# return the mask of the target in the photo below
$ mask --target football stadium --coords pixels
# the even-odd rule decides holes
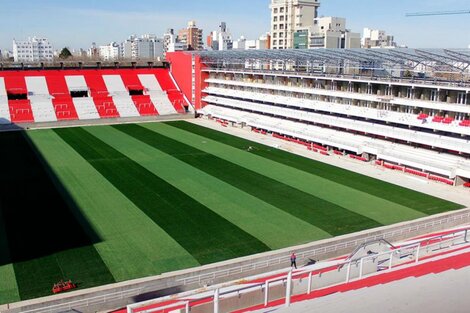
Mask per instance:
[[[192,278],[192,272],[236,262],[255,263],[278,251],[287,258],[261,267],[264,272],[285,267],[291,250],[301,251],[307,245],[361,235],[397,242],[469,223],[468,204],[427,193],[330,164],[332,159],[413,180],[450,193],[468,194],[470,175],[470,84],[467,73],[470,57],[469,51],[396,49],[392,51],[318,49],[310,51],[177,52],[168,54],[168,65],[87,67],[68,65],[61,68],[38,67],[0,70],[1,174],[0,217],[0,303],[15,312],[15,303],[53,295],[61,282],[70,280],[71,302],[88,293],[90,299],[104,294],[100,287],[120,288],[121,305],[148,299],[139,295],[176,287],[160,296],[187,290],[174,283],[143,288],[132,294],[132,301],[124,297],[128,281],[137,284],[177,272]],[[364,243],[359,240],[336,250],[314,254],[318,257],[339,257]],[[64,306],[54,310],[55,297],[50,297],[49,308],[18,306],[17,312],[65,312]],[[242,269],[240,276],[230,273],[227,279],[198,280],[198,287],[248,277]],[[394,228],[394,235],[388,238],[378,230]],[[107,301],[100,298],[102,309],[113,309]]]

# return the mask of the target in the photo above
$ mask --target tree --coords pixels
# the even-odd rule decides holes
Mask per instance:
[[[59,58],[62,59],[67,59],[71,57],[72,57],[72,52],[71,54],[70,50],[66,47],[62,49],[59,55]]]

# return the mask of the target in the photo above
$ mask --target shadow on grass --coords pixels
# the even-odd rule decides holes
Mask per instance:
[[[6,264],[29,261],[64,251],[92,245],[101,240],[83,215],[77,205],[24,131],[0,132],[0,144],[2,151],[0,158],[0,235],[6,236],[6,240],[0,241],[0,266]]]

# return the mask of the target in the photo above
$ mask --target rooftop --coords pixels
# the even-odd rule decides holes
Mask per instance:
[[[200,56],[205,63],[222,65],[229,64],[253,64],[267,62],[278,62],[299,68],[304,67],[327,67],[350,68],[354,67],[363,70],[388,70],[395,69],[415,71],[430,72],[456,73],[470,75],[470,49],[420,49],[399,48],[395,49],[311,49],[279,50],[205,51],[191,52]]]

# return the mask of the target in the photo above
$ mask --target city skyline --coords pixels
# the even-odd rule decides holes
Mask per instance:
[[[238,38],[242,35],[248,38],[256,38],[270,30],[270,19],[269,0],[255,1],[240,0],[235,3],[210,0],[191,2],[176,0],[169,5],[161,0],[143,0],[132,3],[112,2],[108,0],[98,1],[86,0],[79,3],[71,3],[55,0],[45,0],[40,3],[24,0],[6,0],[0,13],[0,48],[11,49],[13,39],[22,40],[34,35],[48,38],[57,49],[66,46],[75,49],[89,47],[93,41],[102,44],[123,40],[132,34],[151,33],[161,37],[168,27],[176,30],[186,27],[188,20],[196,20],[206,36],[219,25],[220,21],[225,21],[234,38]],[[346,1],[342,0],[322,0],[318,16],[330,16],[345,17],[349,28],[353,31],[362,33],[364,26],[384,30],[389,34],[394,35],[398,43],[417,48],[466,48],[470,42],[470,34],[465,27],[466,16],[404,17],[407,12],[466,9],[467,2],[463,0],[440,1],[434,0],[416,0],[411,3],[405,0],[385,1],[379,5],[373,0]]]

